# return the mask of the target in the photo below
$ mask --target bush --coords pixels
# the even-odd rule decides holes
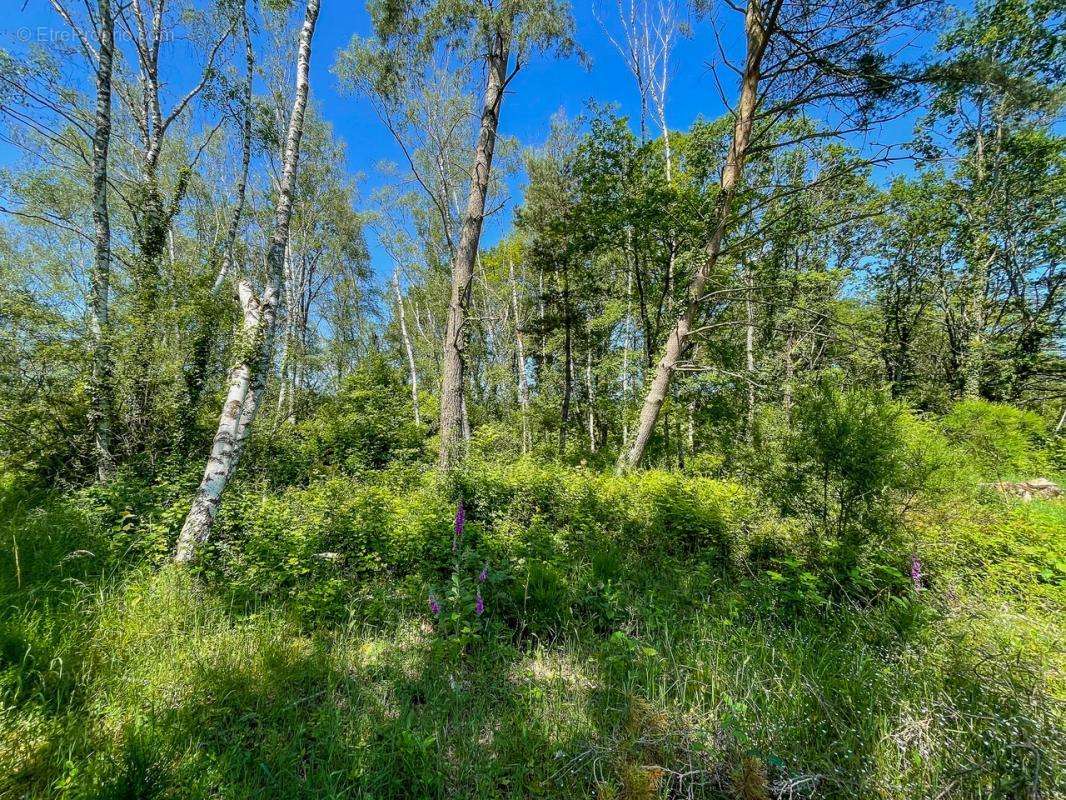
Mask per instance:
[[[1041,449],[1048,435],[1043,420],[1036,414],[1009,405],[978,400],[968,400],[956,404],[940,423],[940,427],[950,442],[964,452],[984,478],[991,480],[1035,477],[1048,469],[1048,459]]]
[[[343,616],[350,597],[365,590],[369,580],[387,571],[403,575],[433,562],[432,553],[446,547],[449,507],[435,491],[415,491],[411,497],[401,497],[380,486],[356,484],[345,478],[332,478],[276,494],[249,491],[229,497],[220,516],[212,554],[206,561],[216,577],[247,602],[261,598],[288,598],[299,615],[312,620]]]
[[[308,418],[273,431],[261,429],[253,440],[248,457],[248,471],[263,475],[276,485],[305,484],[314,478],[336,474],[365,475],[389,465],[417,461],[425,456],[424,431],[414,424],[407,393],[401,377],[381,357],[368,360],[348,379],[338,392],[319,404]]]
[[[754,500],[740,485],[731,482],[658,471],[619,476],[581,469],[537,464],[526,458],[507,466],[476,464],[458,478],[457,490],[472,509],[473,516],[500,531],[518,531],[523,544],[534,548],[522,554],[546,559],[562,549],[590,554],[606,546],[623,545],[628,548],[681,555],[699,552],[728,557],[754,515]]]
[[[779,489],[783,510],[803,521],[811,536],[805,563],[787,561],[785,573],[820,575],[819,581],[849,590],[867,592],[906,585],[908,553],[902,537],[904,514],[923,493],[949,489],[951,459],[949,450],[931,427],[917,420],[883,391],[846,388],[835,378],[828,375],[801,394],[795,416],[795,425],[788,448],[790,473]]]

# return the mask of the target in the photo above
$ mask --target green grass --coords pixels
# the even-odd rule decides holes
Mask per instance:
[[[180,574],[144,558],[123,557],[129,548],[82,499],[9,494],[0,533],[8,544],[0,557],[0,798],[338,798],[701,797],[951,798],[1052,797],[1063,790],[1063,574],[1060,567],[1064,505],[965,505],[965,515],[927,521],[921,539],[931,587],[919,597],[840,602],[805,613],[782,615],[747,596],[760,589],[721,563],[721,551],[660,553],[643,560],[621,543],[616,555],[591,564],[577,543],[592,536],[584,523],[567,530],[568,520],[621,484],[594,476],[548,513],[536,499],[536,476],[520,473],[521,509],[489,522],[477,504],[471,530],[485,550],[562,548],[555,564],[569,589],[555,624],[522,625],[528,605],[505,611],[506,593],[492,594],[481,638],[462,648],[437,633],[424,601],[434,573],[367,577],[339,616],[310,621],[290,595],[241,600],[217,577]],[[536,521],[524,539],[509,522],[525,514]],[[675,526],[697,511],[663,507]],[[491,507],[508,507],[497,481]]]

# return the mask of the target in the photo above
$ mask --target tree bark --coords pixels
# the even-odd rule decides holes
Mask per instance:
[[[587,411],[587,421],[590,447],[590,451],[595,453],[597,449],[597,438],[595,408],[595,389],[592,362],[591,335],[586,353],[585,375],[587,399],[588,406]]]
[[[572,335],[569,296],[569,283],[567,274],[564,267],[561,291],[563,306],[564,334],[564,377],[561,407],[558,448],[560,456],[565,454],[569,429],[574,378],[573,359],[573,339]]]
[[[743,268],[743,275],[745,286],[745,361],[746,395],[745,438],[749,445],[754,444],[756,408],[754,340],[755,336],[755,317],[753,277],[750,264],[745,264]]]
[[[485,205],[501,107],[507,79],[507,66],[509,61],[511,30],[500,28],[493,35],[487,60],[487,75],[483,106],[467,205],[452,268],[451,294],[443,348],[443,373],[442,380],[439,464],[444,470],[453,467],[461,458],[463,447],[465,368],[466,313],[469,305],[473,273],[485,212]]]
[[[519,309],[518,292],[513,260],[508,259],[508,263],[511,286],[511,299],[515,333],[515,349],[518,399],[520,408],[522,435],[522,454],[527,453],[531,447],[531,440],[529,426],[529,392],[526,368],[524,342]]]
[[[312,40],[319,12],[319,0],[308,0],[299,40],[295,95],[287,133],[285,154],[271,238],[266,261],[267,278],[262,298],[257,298],[249,282],[242,278],[238,283],[238,293],[244,313],[243,337],[237,362],[231,371],[228,391],[203,477],[178,539],[175,562],[188,563],[195,558],[197,547],[209,537],[223,492],[235,468],[242,447],[248,436],[263,396],[272,357],[276,311],[280,294],[293,205],[293,194],[309,87],[309,70]]]
[[[409,369],[412,399],[413,417],[416,425],[421,425],[419,406],[418,377],[413,344],[407,326],[403,298],[400,288],[398,269],[393,274],[393,287],[397,302],[398,320]]]
[[[93,141],[92,181],[94,236],[94,261],[91,278],[91,328],[93,352],[90,422],[93,428],[95,460],[98,478],[102,481],[109,479],[114,467],[114,459],[111,447],[111,426],[113,410],[113,375],[110,346],[109,292],[111,255],[108,191],[108,164],[111,128],[112,86],[114,47],[114,19],[109,0],[99,0],[98,7],[99,48],[97,54],[96,77],[96,111]]]
[[[669,391],[670,382],[697,318],[708,282],[721,254],[723,238],[732,221],[734,201],[750,142],[757,104],[761,62],[765,50],[768,31],[762,18],[757,0],[749,0],[746,15],[747,53],[741,83],[741,91],[730,149],[723,169],[715,214],[715,228],[706,249],[706,255],[692,279],[684,312],[669,334],[664,352],[657,365],[640,413],[638,425],[631,447],[621,455],[618,466],[620,470],[638,467]]]

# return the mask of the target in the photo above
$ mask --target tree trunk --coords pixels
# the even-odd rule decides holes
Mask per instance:
[[[628,447],[629,437],[629,406],[630,380],[629,367],[633,322],[632,318],[633,278],[634,269],[630,259],[630,251],[632,244],[632,228],[627,226],[626,231],[627,244],[626,253],[626,312],[624,320],[623,341],[623,350],[621,374],[622,416],[622,447],[623,451]]]
[[[995,258],[994,254],[980,259],[974,267],[970,282],[969,312],[967,323],[968,333],[961,365],[963,374],[962,395],[964,399],[977,399],[980,395],[980,386],[984,365],[985,352],[986,302],[991,264]]]
[[[697,318],[707,284],[720,256],[723,238],[732,220],[733,202],[742,173],[744,160],[749,146],[756,108],[761,62],[766,42],[766,33],[756,0],[749,0],[746,16],[747,53],[732,141],[720,182],[721,189],[716,203],[715,226],[705,257],[692,279],[684,312],[668,336],[664,353],[657,365],[642,408],[632,446],[619,459],[619,469],[634,468],[639,465],[668,393],[671,379]]]
[[[283,289],[286,310],[284,331],[282,337],[282,349],[279,370],[279,386],[275,425],[279,425],[291,417],[292,395],[295,390],[294,342],[297,337],[297,330],[299,322],[299,308],[301,300],[302,284],[295,271],[290,247],[286,248],[283,263],[284,284]]]
[[[754,341],[755,333],[755,318],[753,278],[750,265],[744,264],[743,273],[745,287],[745,361],[746,395],[745,438],[749,446],[754,443],[756,408]]]
[[[977,231],[971,270],[968,283],[968,291],[966,315],[967,335],[961,364],[963,373],[962,397],[966,399],[977,399],[980,394],[980,384],[985,362],[987,315],[986,303],[991,270],[996,258],[996,253],[985,229],[984,220],[988,206],[988,199],[984,194],[989,183],[995,184],[995,174],[992,181],[986,180],[988,171],[985,138],[981,128],[981,115],[984,109],[980,109],[975,140],[974,166],[975,174],[973,191],[980,205],[970,211],[971,222]],[[1002,124],[998,124],[993,142],[994,152],[997,156],[1001,148]]]
[[[487,63],[487,78],[469,194],[461,232],[453,261],[450,302],[443,348],[439,465],[446,470],[460,461],[463,448],[465,365],[466,313],[470,300],[471,285],[485,211],[485,205],[500,113],[507,77],[506,73],[509,60],[511,32],[509,28],[496,30],[493,35]]]
[[[238,291],[244,314],[243,338],[237,363],[231,370],[229,388],[202,480],[178,539],[175,562],[190,563],[195,557],[197,547],[208,538],[225,488],[235,468],[242,445],[246,440],[262,399],[272,358],[276,310],[280,293],[293,204],[293,193],[309,88],[308,79],[312,41],[319,10],[319,0],[307,0],[305,19],[300,33],[294,102],[287,132],[285,155],[272,233],[266,261],[267,278],[262,298],[258,300],[248,280],[239,280]]]
[[[793,353],[795,345],[795,336],[794,327],[790,324],[788,330],[783,356],[784,363],[783,404],[787,424],[791,427],[792,419],[794,384],[794,368]]]
[[[111,449],[111,425],[113,409],[113,374],[110,349],[109,290],[111,257],[108,194],[108,163],[111,127],[112,85],[114,47],[114,20],[109,0],[99,0],[98,7],[99,46],[96,73],[97,98],[93,146],[92,177],[94,236],[94,262],[91,278],[92,285],[90,319],[93,353],[90,421],[94,438],[94,455],[98,478],[102,481],[109,478],[114,468],[114,459]]]
[[[569,299],[569,283],[565,270],[562,279],[562,290],[564,330],[564,373],[559,434],[559,455],[565,454],[570,421],[573,385],[573,340],[571,326]]]
[[[589,341],[586,353],[585,375],[587,399],[588,406],[587,411],[587,419],[590,447],[590,451],[595,453],[597,449],[595,408],[595,391],[592,362],[591,334],[589,334]]]
[[[529,426],[529,391],[526,370],[524,339],[521,324],[518,297],[518,292],[513,260],[508,259],[508,263],[511,286],[511,299],[515,333],[515,349],[518,399],[520,408],[522,436],[522,454],[527,453],[531,447],[531,440]]]
[[[412,341],[406,323],[404,304],[399,282],[399,272],[397,268],[393,276],[393,287],[397,302],[398,320],[409,369],[411,388],[414,421],[416,425],[421,425],[420,419],[418,385],[418,377],[414,351]]]

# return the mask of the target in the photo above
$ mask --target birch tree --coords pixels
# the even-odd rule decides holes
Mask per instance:
[[[175,557],[176,563],[188,563],[195,559],[197,547],[209,537],[223,492],[235,469],[242,445],[246,440],[261,404],[271,363],[277,308],[281,298],[285,254],[288,244],[295,183],[309,89],[309,73],[312,41],[319,13],[319,0],[308,0],[298,43],[295,94],[285,141],[285,151],[272,229],[266,257],[266,277],[263,292],[257,293],[248,278],[242,275],[237,278],[237,291],[243,313],[242,340],[236,362],[230,372],[228,390],[203,477],[179,536]]]
[[[157,388],[151,378],[151,360],[159,332],[156,318],[163,264],[174,221],[180,211],[196,164],[206,147],[194,148],[188,161],[178,168],[169,193],[160,178],[160,167],[168,139],[180,119],[217,76],[216,64],[228,39],[239,26],[239,18],[223,5],[217,8],[218,16],[208,27],[206,55],[189,88],[167,104],[165,88],[172,82],[163,70],[163,43],[179,25],[169,12],[168,0],[130,0],[115,19],[125,37],[132,45],[131,59],[136,66],[136,80],[118,82],[116,91],[136,129],[139,146],[129,189],[124,196],[133,221],[136,256],[132,261],[134,329],[131,340],[133,359],[130,418],[131,450],[136,451],[146,446]],[[205,141],[210,141],[222,125],[221,118],[205,132]],[[182,15],[188,21],[196,15]]]
[[[115,79],[115,9],[110,0],[86,1],[84,18],[78,16],[68,0],[50,0],[51,7],[73,33],[73,49],[90,71],[94,100],[92,115],[79,108],[79,95],[61,82],[63,76],[41,68],[35,76],[28,67],[5,62],[0,87],[0,113],[14,128],[23,130],[30,136],[9,138],[10,143],[40,157],[35,140],[70,158],[68,169],[73,174],[85,174],[91,190],[91,235],[53,215],[3,207],[6,213],[67,229],[91,244],[92,258],[89,270],[89,291],[86,305],[92,361],[89,384],[90,404],[87,420],[93,436],[93,460],[98,479],[107,480],[115,465],[113,443],[114,383],[110,304],[112,261],[109,167],[112,135],[113,90]],[[89,154],[86,158],[84,143],[87,139]]]
[[[407,326],[406,315],[404,305],[404,298],[400,288],[399,269],[397,268],[393,274],[392,282],[397,312],[397,317],[403,342],[409,370],[409,376],[412,398],[413,419],[416,425],[421,425],[419,405],[418,375],[412,339]]]
[[[112,83],[114,50],[114,18],[109,0],[98,0],[96,27],[98,46],[95,53],[96,107],[92,154],[92,181],[94,236],[94,261],[91,279],[91,326],[93,343],[91,424],[93,428],[95,456],[99,480],[107,480],[115,461],[111,451],[111,424],[113,404],[112,372],[110,346],[109,293],[111,265],[111,240],[108,198],[108,162],[111,132]],[[60,7],[58,0],[52,0]]]

